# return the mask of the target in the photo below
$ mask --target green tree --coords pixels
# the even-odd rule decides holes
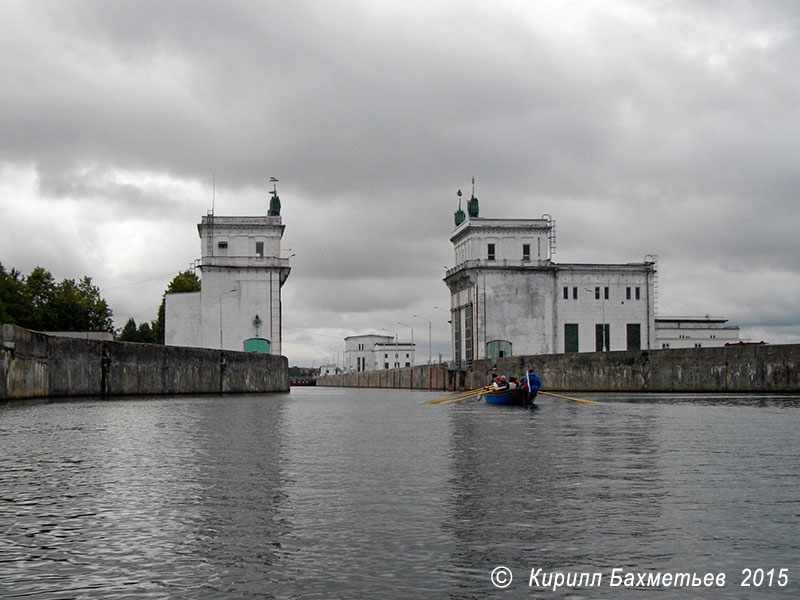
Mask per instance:
[[[24,278],[18,270],[12,268],[11,271],[6,271],[5,267],[0,262],[0,322],[13,324],[17,324],[20,315],[25,313],[23,297]]]
[[[152,325],[152,334],[153,342],[159,344],[164,344],[165,302],[165,297],[167,293],[184,293],[199,292],[201,289],[201,280],[191,268],[175,276],[168,286],[163,297],[157,313],[157,318]]]
[[[37,266],[24,281],[23,300],[28,310],[28,314],[19,316],[18,324],[23,327],[39,331],[56,330],[56,324],[57,318],[53,312],[55,296],[55,281],[51,273],[41,267]]]
[[[152,329],[150,324],[146,322],[140,324],[137,330],[137,341],[141,343],[153,343],[154,341]]]
[[[153,343],[153,337],[150,323],[146,322],[142,323],[137,327],[135,320],[132,316],[123,327],[117,339],[120,341],[144,343]]]
[[[85,277],[77,283],[69,278],[57,284],[51,273],[38,265],[27,278],[23,277],[14,268],[10,273],[0,264],[0,320],[38,331],[113,331],[112,312],[105,300],[101,297],[99,289],[93,285],[90,277]]]
[[[88,320],[88,331],[104,331],[113,332],[113,312],[110,308],[107,303],[100,295],[100,289],[93,285],[90,277],[84,276],[77,286],[81,300],[81,305],[87,316]]]
[[[129,342],[133,342],[137,341],[137,335],[138,335],[136,323],[133,317],[130,317],[126,323],[123,327],[117,339],[120,341]]]

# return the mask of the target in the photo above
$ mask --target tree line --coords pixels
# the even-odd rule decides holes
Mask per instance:
[[[90,278],[85,276],[77,282],[73,279],[65,279],[58,283],[50,272],[38,265],[27,277],[14,268],[7,270],[0,262],[0,322],[8,323],[38,331],[100,331],[114,332],[112,317],[112,311]]]
[[[0,321],[36,331],[79,331],[110,332],[120,341],[164,344],[165,295],[163,295],[156,317],[152,322],[144,322],[138,325],[132,316],[120,330],[116,331],[113,325],[113,312],[101,295],[99,290],[88,275],[79,280],[65,279],[58,283],[50,272],[38,265],[27,277],[15,268],[8,270],[0,262]],[[196,292],[200,290],[200,280],[193,270],[186,270],[175,276],[163,294],[170,293]]]

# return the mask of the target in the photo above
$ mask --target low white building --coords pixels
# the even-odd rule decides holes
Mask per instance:
[[[727,325],[727,318],[706,316],[704,317],[660,317],[656,319],[656,333],[658,348],[664,348],[717,347],[741,343],[739,327]]]
[[[619,264],[556,264],[551,260],[555,250],[554,221],[547,214],[539,219],[487,219],[478,217],[478,201],[473,195],[469,203],[469,219],[460,209],[456,214],[456,228],[450,239],[454,247],[455,266],[447,271],[444,280],[451,292],[451,340],[455,365],[469,366],[472,360],[507,356],[612,350],[636,350],[656,347],[655,320],[655,261]]]
[[[267,216],[216,216],[211,212],[201,220],[198,230],[201,241],[201,292],[167,294],[165,309],[165,343],[169,345],[188,346],[282,354],[282,322],[281,289],[290,272],[289,259],[281,257],[281,241],[284,230],[280,215],[280,202],[275,190]]]
[[[338,374],[340,370],[337,364],[326,364],[320,366],[319,371],[319,376],[322,376]]]
[[[415,362],[415,344],[397,341],[391,336],[372,334],[361,335],[349,336],[345,338],[345,371],[350,372],[362,372],[414,366]]]
[[[414,366],[415,345],[412,343],[391,341],[382,343],[376,343],[374,347],[375,358],[376,362],[374,366],[375,370],[406,367],[410,367]]]

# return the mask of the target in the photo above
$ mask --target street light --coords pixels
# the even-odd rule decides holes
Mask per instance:
[[[381,330],[390,332],[394,333],[394,341],[395,339],[394,345],[395,347],[394,366],[398,366],[399,362],[398,353],[398,335],[397,331],[385,328],[381,328]]]
[[[400,322],[396,322],[396,324],[409,328],[411,332],[411,342],[412,350],[413,352],[414,342],[414,338],[413,327],[409,325]],[[412,366],[414,366],[413,363]]]
[[[428,322],[429,326],[429,355],[428,364],[430,365],[432,360],[432,356],[431,335],[432,323],[429,319],[416,315],[412,315],[413,318],[417,318]]]
[[[220,341],[220,349],[223,349],[223,332],[222,309],[222,299],[225,295],[238,291],[234,288],[219,295],[219,319]]]
[[[414,352],[413,347],[414,349],[414,331],[412,326],[400,322],[396,322],[396,324],[409,328],[411,333],[411,340],[412,352]],[[411,365],[414,366],[414,364]]]

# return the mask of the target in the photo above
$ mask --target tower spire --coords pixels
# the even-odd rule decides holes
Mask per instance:
[[[277,187],[276,185],[279,180],[274,177],[270,177],[270,182],[273,183],[273,189],[269,193],[272,197],[270,201],[270,204],[268,212],[268,216],[280,216],[280,212],[281,206],[279,197],[277,193]]]
[[[475,179],[473,176],[472,181],[472,195],[468,203],[468,213],[470,218],[478,218],[479,214],[479,203],[477,198],[475,195]]]
[[[457,228],[467,218],[461,206],[461,199],[462,193],[460,189],[456,192],[459,200],[458,209],[455,213],[454,217],[455,219],[455,224]]]

